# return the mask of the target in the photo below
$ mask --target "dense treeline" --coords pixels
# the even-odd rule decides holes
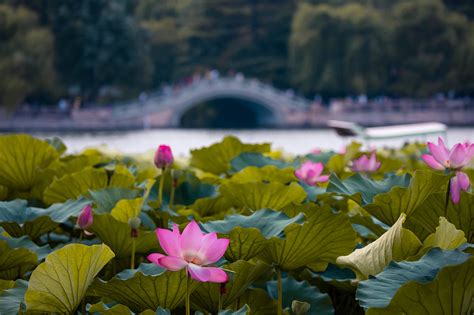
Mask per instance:
[[[25,100],[51,103],[62,97],[80,96],[85,100],[98,101],[131,97],[143,90],[155,88],[166,82],[172,82],[206,69],[217,69],[222,72],[241,72],[284,88],[293,88],[309,96],[317,93],[326,96],[340,96],[354,94],[405,96],[429,96],[439,92],[455,91],[459,95],[474,93],[474,4],[469,0],[186,0],[0,0],[0,104],[13,106]]]

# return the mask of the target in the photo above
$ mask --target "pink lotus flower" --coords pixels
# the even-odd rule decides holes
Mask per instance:
[[[370,156],[370,159],[367,155],[363,155],[357,159],[353,160],[353,163],[351,169],[355,172],[361,172],[370,173],[375,172],[380,168],[381,164],[381,162],[376,160],[376,153],[372,152]]]
[[[462,168],[468,164],[474,156],[474,144],[463,143],[459,143],[455,145],[449,150],[445,145],[442,139],[439,136],[438,141],[438,145],[433,144],[435,143],[428,142],[428,149],[431,154],[423,154],[422,158],[428,166],[436,170],[458,170]]]
[[[461,191],[468,191],[468,190],[470,186],[470,182],[469,178],[466,173],[459,171],[458,171],[454,177],[450,179],[450,192],[451,198],[453,203],[457,204],[460,200],[460,195]]]
[[[170,167],[173,163],[174,160],[172,152],[170,147],[166,145],[160,145],[156,151],[155,154],[154,159],[154,163],[157,168],[165,168]]]
[[[326,182],[330,176],[321,174],[324,168],[323,164],[321,162],[315,163],[310,161],[306,161],[301,165],[299,169],[295,171],[296,177],[309,185],[314,185],[318,183]]]
[[[85,230],[89,228],[93,223],[93,221],[92,206],[89,204],[84,207],[78,217],[76,223],[81,229]]]
[[[203,282],[213,282],[222,283],[228,281],[228,276],[224,271],[216,267],[204,267],[210,264],[217,262],[224,254],[229,244],[229,239],[217,239],[217,233],[203,234],[195,221],[191,221],[186,227],[181,235],[178,227],[175,223],[172,231],[159,228],[156,231],[157,237],[162,248],[168,256],[157,253],[148,254],[148,260],[163,268],[173,271],[178,271],[185,268],[191,277],[196,280]]]

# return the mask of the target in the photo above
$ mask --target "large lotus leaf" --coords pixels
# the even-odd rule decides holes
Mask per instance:
[[[393,187],[390,192],[379,194],[374,197],[373,203],[369,204],[364,207],[370,214],[386,224],[391,225],[395,223],[399,217],[401,213],[406,213],[408,217],[427,199],[430,194],[441,191],[446,191],[446,186],[448,179],[448,177],[429,171],[416,171],[408,187]]]
[[[317,271],[325,269],[328,263],[333,262],[340,256],[348,253],[355,247],[355,233],[345,214],[341,213],[335,214],[328,210],[322,208],[318,215],[313,216],[302,225],[296,224],[291,224],[284,229],[285,239],[273,237],[270,244],[260,256],[269,263],[275,263],[280,269],[287,270],[293,270],[308,265],[312,269]]]
[[[402,213],[394,225],[386,232],[375,241],[362,248],[358,249],[346,256],[337,257],[337,264],[352,268],[356,273],[358,279],[366,279],[369,275],[374,276],[381,272],[392,260],[399,261],[403,260],[415,254],[421,246],[421,242],[413,233],[402,226],[406,216]]]
[[[121,222],[128,223],[128,219],[139,217],[141,210],[143,206],[144,201],[143,197],[130,200],[123,200],[119,201],[113,209],[112,208],[111,214],[114,218]]]
[[[437,248],[433,248],[423,256],[420,260],[416,261],[391,262],[382,272],[373,278],[359,283],[357,294],[357,298],[361,306],[365,308],[383,308],[388,306],[391,300],[399,288],[409,281],[415,281],[419,283],[427,283],[433,281],[441,269],[447,266],[458,265],[463,263],[471,256],[459,250],[444,250]]]
[[[252,166],[246,168],[237,173],[232,176],[232,182],[240,183],[259,182],[278,182],[284,184],[292,182],[297,180],[294,174],[294,169],[290,168],[286,168],[282,169],[275,167],[277,166],[270,165],[260,168]]]
[[[225,284],[226,292],[222,297],[222,304],[224,309],[227,308],[243,294],[251,284],[264,274],[269,271],[271,267],[260,261],[255,264],[241,260],[240,260],[223,267],[224,269],[233,271],[230,275],[230,281]],[[219,305],[220,284],[207,282],[199,285],[192,294],[191,299],[192,303],[197,309],[214,313],[217,313]]]
[[[370,308],[367,313],[371,315],[388,314],[427,315],[438,314],[471,314],[474,309],[474,257],[470,257],[467,261],[460,265],[446,267],[441,270],[433,281],[429,283],[418,283],[422,281],[411,281],[401,286],[393,297],[388,307],[384,308]]]
[[[423,244],[423,249],[428,249],[433,247],[437,247],[443,249],[453,249],[457,248],[463,244],[467,241],[464,235],[464,231],[457,230],[455,226],[449,222],[443,217],[439,217],[439,225],[436,229],[436,232],[428,236],[425,240]]]
[[[137,197],[139,193],[137,190],[115,187],[108,188],[98,190],[90,191],[89,190],[89,194],[96,205],[95,212],[101,214],[106,213],[110,213],[117,203],[118,202],[123,199],[133,199]]]
[[[385,224],[382,223],[371,216],[363,212],[359,213],[356,213],[350,216],[349,215],[349,219],[353,225],[357,225],[362,226],[366,228],[371,232],[378,237],[379,236],[386,232]]]
[[[37,265],[38,259],[37,255],[29,250],[25,248],[11,248],[6,241],[0,240],[0,279],[9,280],[13,280],[17,278],[22,276],[25,272],[30,270]]]
[[[132,244],[131,229],[127,223],[119,221],[109,214],[104,214],[100,215],[94,215],[93,220],[93,224],[90,229],[101,241],[109,246],[115,254],[117,258],[129,257],[132,252]],[[135,240],[136,244],[136,253],[147,253],[151,251],[160,249],[156,235],[154,231],[147,231],[139,230],[138,236]]]
[[[270,151],[270,144],[267,143],[263,144],[243,144],[238,138],[231,136],[226,136],[223,141],[204,148],[193,150],[191,152],[191,165],[209,173],[220,174],[228,172],[230,168],[231,161],[240,154],[244,152],[255,152],[264,153]]]
[[[229,181],[220,186],[220,191],[222,196],[232,201],[235,206],[240,208],[244,207],[253,210],[257,210],[267,208],[277,210],[279,210],[292,203],[301,203],[306,197],[306,193],[301,186],[294,182],[289,185],[285,185],[277,182],[265,183],[260,182],[240,183]]]
[[[0,314],[4,314],[6,315],[19,313],[20,308],[24,298],[24,296],[28,286],[28,282],[20,279],[14,282],[14,287],[7,289],[0,293]]]
[[[109,186],[113,187],[132,188],[135,182],[135,178],[128,168],[122,165],[117,165],[114,170],[114,172],[110,179],[110,181]]]
[[[141,264],[136,270],[126,270],[118,274],[113,278],[107,282],[103,281],[99,279],[95,281],[90,290],[89,294],[108,298],[113,300],[128,307],[135,312],[139,312],[148,309],[154,310],[160,307],[172,310],[182,304],[185,298],[186,278],[186,273],[185,269],[178,272],[170,271],[166,271],[153,264]],[[191,291],[195,289],[198,283],[192,280],[190,289]]]
[[[249,166],[262,167],[268,165],[272,165],[278,168],[284,168],[290,166],[286,162],[279,160],[273,159],[269,157],[265,156],[262,153],[250,152],[240,154],[231,161],[231,172],[238,172],[245,168]]]
[[[241,296],[229,307],[232,309],[239,309],[247,304],[249,306],[251,315],[275,315],[277,312],[277,305],[276,301],[270,298],[265,290],[261,289],[249,289]]]
[[[444,217],[458,229],[463,231],[468,242],[473,243],[474,241],[474,194],[462,192],[459,204],[453,204],[450,200],[446,208],[446,192],[432,194],[421,204],[407,220],[406,227],[413,231],[420,239],[424,239],[430,234],[435,232],[435,230],[439,223],[439,217]]]
[[[58,224],[66,221],[72,216],[77,216],[83,208],[89,201],[82,199],[78,200],[70,200],[61,204],[55,204],[46,209],[27,207],[27,202],[24,200],[16,200],[8,202],[0,202],[0,224],[11,236],[18,237],[25,235],[29,235],[31,239],[35,240],[44,233],[54,230]]]
[[[44,201],[48,204],[63,202],[69,199],[75,199],[85,194],[90,190],[95,190],[107,187],[108,179],[105,169],[85,168],[82,170],[72,174],[68,174],[58,179],[56,177],[53,181],[46,189],[43,196]]]
[[[332,305],[331,299],[327,293],[321,293],[319,289],[305,281],[300,282],[291,277],[282,277],[283,301],[283,308],[291,308],[292,302],[295,300],[310,303],[310,308],[307,314],[310,315],[326,315],[334,314],[334,309]],[[269,292],[269,296],[275,300],[279,299],[278,298],[277,280],[267,282],[267,291]]]
[[[354,291],[356,287],[352,284],[356,277],[355,273],[349,268],[340,268],[334,264],[329,264],[327,268],[324,272],[316,272],[318,273],[311,272],[310,274],[312,278],[320,279],[324,282],[329,284],[335,287],[348,291]]]
[[[221,196],[215,197],[208,197],[197,199],[193,204],[188,207],[196,211],[201,218],[206,217],[225,214],[232,206],[231,201]]]
[[[80,244],[69,244],[47,256],[44,263],[40,264],[33,272],[30,278],[28,288],[25,294],[25,303],[28,311],[39,312],[64,313],[73,314],[85,296],[87,289],[101,269],[115,256],[108,246],[103,244],[99,245],[88,246]]]
[[[271,242],[264,237],[258,229],[254,228],[248,228],[234,227],[228,235],[230,242],[225,254],[226,259],[232,262],[240,260],[248,260],[253,258],[259,254]]]
[[[8,135],[4,136],[0,136],[0,184],[15,190],[24,191],[30,190],[35,184],[38,179],[39,173],[38,171],[46,168],[55,160],[59,157],[60,153],[52,146],[46,142],[32,137],[28,135]]]
[[[39,246],[33,242],[26,236],[22,236],[18,238],[7,237],[0,235],[0,241],[5,241],[9,247],[14,249],[17,248],[23,248],[35,253],[36,253],[38,260],[39,261],[43,260],[52,250],[48,244],[41,246]]]
[[[94,166],[102,162],[103,162],[104,158],[99,155],[70,155],[60,159],[59,162],[54,168],[54,172],[55,176],[59,178],[67,174],[75,173],[80,171],[85,168]]]
[[[356,174],[344,180],[339,179],[336,174],[331,174],[326,192],[334,192],[341,195],[344,195],[362,205],[365,205],[371,203],[376,195],[388,192],[394,187],[406,187],[409,185],[411,176],[406,174],[399,176],[393,174],[386,176],[383,180],[379,181],[374,180],[359,174]]]

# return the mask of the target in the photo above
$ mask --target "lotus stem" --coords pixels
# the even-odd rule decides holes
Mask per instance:
[[[160,180],[158,194],[158,206],[161,210],[163,198],[163,194],[164,180],[166,168],[164,167],[163,166]]]
[[[445,202],[445,213],[444,215],[446,216],[448,209],[450,197],[451,181],[451,180],[448,181],[447,192]]]
[[[133,236],[135,235],[132,235],[132,245],[131,262],[131,269],[133,270],[135,267],[135,259],[136,243],[136,237]],[[133,234],[133,232],[131,233]]]
[[[190,280],[191,280],[188,274],[188,271],[186,267],[186,292],[185,301],[186,315],[190,315],[191,314],[190,309]]]
[[[283,313],[283,309],[282,302],[283,298],[282,279],[281,271],[278,267],[276,270],[277,272],[277,276],[278,294],[278,298],[277,313],[278,315],[282,315]]]
[[[218,313],[221,311],[222,307],[222,294],[219,289],[218,304]]]
[[[175,187],[174,170],[172,169],[170,170],[171,182],[171,187],[170,194],[169,207],[172,211],[174,206],[175,191]]]

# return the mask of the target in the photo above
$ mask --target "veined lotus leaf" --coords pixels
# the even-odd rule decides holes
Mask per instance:
[[[144,201],[143,197],[130,200],[123,200],[119,201],[111,212],[112,216],[119,221],[127,223],[130,218],[135,218],[140,216],[141,210],[143,206]]]
[[[2,201],[6,199],[8,195],[8,191],[9,192],[7,187],[2,185],[0,185],[0,201]]]
[[[386,224],[390,225],[394,224],[399,217],[401,213],[405,213],[409,217],[415,212],[416,208],[420,206],[428,197],[431,193],[442,191],[446,191],[446,185],[448,181],[448,177],[429,171],[421,171],[417,170],[414,175],[409,186],[405,188],[403,187],[393,187],[390,192],[379,194],[374,197],[373,203],[369,204],[364,207],[370,214]]]
[[[119,201],[123,199],[134,199],[138,196],[139,192],[136,190],[114,187],[102,189],[99,190],[89,191],[89,194],[96,205],[95,212],[99,214],[110,213],[117,203]]]
[[[421,243],[417,237],[410,231],[402,227],[404,220],[405,222],[406,215],[402,213],[394,225],[386,232],[375,241],[362,248],[358,249],[346,256],[339,256],[336,261],[339,265],[349,267],[355,271],[359,280],[366,279],[369,275],[374,276],[378,274],[393,260],[400,261],[414,255],[421,248]]]
[[[69,199],[75,199],[85,194],[90,190],[95,190],[107,187],[108,178],[105,170],[103,169],[85,168],[77,173],[68,174],[58,179],[54,179],[52,183],[48,186],[44,192],[43,199],[48,204],[63,202]]]
[[[21,304],[23,301],[26,290],[28,286],[28,282],[20,279],[14,282],[15,284],[13,288],[7,289],[0,293],[0,314],[16,314],[19,312]]]
[[[285,185],[277,182],[265,183],[259,182],[241,183],[237,183],[230,181],[226,181],[220,188],[221,195],[234,203],[234,206],[241,208],[244,207],[253,210],[257,210],[267,208],[277,210],[279,210],[292,203],[301,203],[306,197],[306,193],[301,186],[294,182],[289,185]]]
[[[284,168],[290,166],[286,162],[265,156],[261,153],[253,152],[245,152],[232,159],[231,164],[231,172],[234,173],[238,172],[245,168],[250,166],[257,167],[263,167],[268,165],[272,165],[278,168]]]
[[[35,253],[36,253],[38,260],[39,261],[43,260],[52,250],[49,245],[39,246],[33,242],[26,235],[18,238],[7,237],[0,235],[0,241],[5,241],[10,248],[23,248]]]
[[[60,159],[57,168],[55,168],[55,175],[59,178],[66,174],[76,173],[87,167],[92,167],[104,161],[103,157],[99,155],[71,155]]]
[[[286,168],[282,169],[276,167],[272,165],[268,165],[261,168],[250,166],[245,168],[239,172],[233,175],[231,181],[238,183],[261,182],[278,182],[284,184],[292,182],[297,180],[294,174],[294,169],[290,168]]]
[[[0,146],[2,149],[0,153],[0,184],[14,190],[25,191],[29,191],[35,184],[38,179],[39,170],[47,168],[52,162],[58,158],[60,154],[53,146],[42,140],[36,139],[28,135],[19,134],[21,135],[12,135],[0,136]]]
[[[226,136],[223,141],[204,148],[193,150],[191,152],[191,165],[204,171],[215,174],[221,174],[229,171],[231,161],[240,154],[244,152],[253,152],[264,153],[270,151],[271,146],[267,143],[263,144],[243,144],[238,138],[231,136]]]
[[[15,281],[11,280],[4,280],[0,279],[0,295],[5,290],[10,289],[14,287],[15,287]]]
[[[91,230],[101,241],[109,246],[115,254],[117,258],[130,257],[132,250],[132,244],[131,229],[127,223],[116,220],[111,214],[104,214],[98,215],[94,214],[93,223]],[[136,252],[141,254],[160,249],[156,235],[154,231],[145,231],[139,230],[138,236],[136,239]]]
[[[28,235],[31,239],[35,240],[43,234],[53,230],[57,227],[58,223],[64,222],[72,216],[77,216],[83,208],[90,202],[84,199],[76,200],[70,200],[61,204],[55,204],[46,209],[27,207],[27,201],[18,199],[10,202],[0,202],[0,224],[12,237],[19,237],[23,235]]]
[[[25,294],[26,311],[74,314],[74,313],[84,297],[88,288],[96,276],[105,265],[115,256],[108,246],[104,244],[98,245],[88,246],[80,244],[69,244],[50,254],[46,257],[45,262],[39,265],[32,273],[27,290]]]
[[[277,305],[276,301],[270,298],[265,290],[261,289],[249,289],[241,296],[229,307],[232,309],[239,309],[247,304],[251,310],[250,314],[255,315],[273,315],[277,313]]]
[[[373,202],[373,200],[376,195],[388,192],[394,187],[406,187],[409,185],[411,176],[406,174],[399,176],[393,174],[387,175],[385,179],[378,181],[365,177],[359,174],[356,174],[344,180],[340,180],[335,174],[330,174],[329,183],[327,188],[327,192],[333,192],[340,195],[344,195],[362,205],[365,205]]]
[[[414,212],[407,220],[406,227],[413,231],[420,239],[424,239],[430,234],[435,232],[435,230],[439,223],[439,218],[440,216],[444,217],[458,229],[463,231],[468,242],[473,243],[474,241],[474,194],[461,192],[460,202],[457,204],[453,204],[450,200],[446,209],[446,192],[431,194]]]
[[[223,310],[227,308],[231,305],[246,291],[250,284],[257,280],[261,276],[270,270],[270,266],[260,261],[255,264],[241,260],[239,260],[223,267],[224,269],[233,271],[234,272],[229,274],[230,280],[225,286],[226,288],[226,293],[222,297]],[[194,307],[200,310],[214,313],[218,313],[218,306],[220,287],[220,283],[214,283],[206,282],[200,284],[192,294],[191,300]]]
[[[220,196],[215,197],[207,197],[198,199],[189,207],[197,212],[201,218],[206,217],[212,216],[220,214],[225,214],[232,206],[231,202],[227,199]]]
[[[185,269],[178,272],[172,271],[166,271],[153,264],[140,264],[139,268],[132,270],[128,269],[123,271],[107,282],[97,279],[91,287],[89,294],[108,298],[113,300],[128,307],[135,312],[140,312],[149,309],[155,310],[159,307],[166,308],[172,310],[182,304],[184,300],[186,291],[186,273]],[[191,291],[197,287],[198,283],[194,279],[191,283]]]
[[[133,186],[135,182],[135,177],[126,166],[122,165],[116,165],[114,171],[112,177],[111,175],[109,186],[112,187],[116,187],[129,188],[133,187]]]
[[[326,209],[321,209],[318,215],[313,216],[302,225],[296,224],[291,224],[284,229],[285,239],[281,239],[276,237],[272,237],[271,242],[261,254],[260,257],[269,263],[273,263],[283,270],[293,270],[304,266],[308,266],[312,269],[316,271],[324,270],[328,263],[334,262],[339,256],[349,253],[355,247],[355,232],[345,214],[341,213],[335,214]]]
[[[253,258],[259,254],[271,242],[263,237],[261,233],[258,229],[254,228],[248,228],[234,227],[228,235],[230,242],[225,254],[226,259],[232,262],[240,260],[248,260]]]
[[[443,217],[439,217],[439,225],[436,229],[435,233],[429,235],[425,240],[423,244],[423,250],[426,250],[430,248],[435,247],[443,249],[455,249],[467,242],[463,231],[457,230],[455,226],[449,222]]]
[[[38,261],[38,258],[36,254],[25,248],[11,248],[6,241],[0,240],[0,279],[9,280],[13,280],[22,275],[36,266]]]
[[[426,253],[420,260],[416,261],[391,262],[382,272],[373,278],[360,282],[357,291],[357,298],[361,306],[366,309],[371,308],[384,308],[389,306],[391,300],[399,288],[410,281],[415,281],[419,283],[428,283],[434,280],[441,269],[447,266],[459,265],[469,259],[470,255],[459,250],[444,250],[437,248],[433,248]]]
[[[411,281],[401,286],[395,294],[390,302],[389,306],[385,308],[370,308],[367,313],[371,315],[380,314],[396,314],[419,315],[444,314],[468,314],[472,312],[474,305],[474,284],[474,257],[470,257],[469,259],[460,265],[446,267],[441,270],[433,281],[428,283],[419,283],[419,281]]]
[[[334,314],[334,309],[332,305],[331,299],[328,294],[319,292],[321,291],[315,286],[311,286],[308,282],[304,281],[300,282],[291,277],[282,277],[283,301],[283,308],[291,308],[292,302],[295,300],[306,302],[310,304],[310,308],[307,314],[310,315],[330,315]],[[267,281],[267,289],[269,296],[275,300],[279,299],[278,298],[277,280]]]

